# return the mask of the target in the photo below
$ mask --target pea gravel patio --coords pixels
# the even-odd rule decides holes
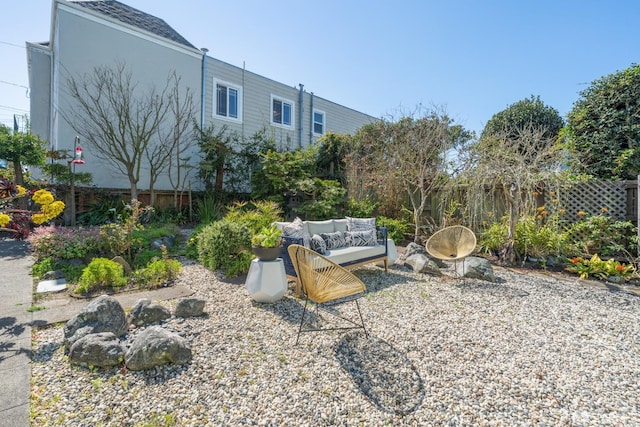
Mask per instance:
[[[195,290],[194,296],[206,299],[206,318],[171,319],[164,326],[187,338],[195,355],[191,363],[143,372],[114,369],[91,370],[69,366],[62,347],[62,325],[36,330],[33,335],[32,396],[32,425],[118,426],[159,425],[200,426],[242,425],[279,426],[367,426],[390,425],[427,426],[504,426],[525,425],[548,426],[640,426],[640,298],[631,292],[600,289],[566,277],[496,268],[497,283],[424,276],[394,267],[387,273],[374,266],[356,271],[369,290],[360,303],[370,335],[368,340],[361,331],[304,334],[298,347],[294,344],[303,302],[294,298],[292,286],[282,300],[273,304],[252,303],[242,283],[224,281],[198,264],[186,265],[177,283]]]

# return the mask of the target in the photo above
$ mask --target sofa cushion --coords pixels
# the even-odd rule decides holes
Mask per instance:
[[[303,238],[304,246],[308,248],[310,247],[310,243],[311,237],[304,224],[302,220],[298,217],[296,217],[293,222],[288,223],[276,223],[277,228],[281,224],[282,228],[283,235],[295,237]]]
[[[358,218],[346,217],[347,223],[347,231],[359,231],[375,229],[376,218]]]
[[[375,228],[370,230],[358,231],[349,231],[345,232],[345,239],[348,246],[372,246],[377,243],[376,238],[376,232]]]
[[[324,221],[305,221],[309,235],[327,233],[331,233],[335,231],[334,226],[333,220],[328,220]]]
[[[347,220],[346,218],[344,219],[333,219],[334,231],[339,231],[346,232],[347,230]]]
[[[315,234],[311,236],[310,247],[312,250],[322,255],[326,254],[327,246],[325,241],[319,234]]]
[[[384,256],[385,252],[385,245],[376,245],[374,246],[346,247],[328,250],[327,251],[324,256],[328,257],[332,261],[338,264],[342,264],[366,258],[380,256]]]
[[[320,233],[320,235],[325,242],[327,249],[332,249],[339,248],[347,246],[345,237],[344,232],[338,231],[339,232],[324,233]]]

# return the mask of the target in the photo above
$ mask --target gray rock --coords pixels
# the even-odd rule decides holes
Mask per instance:
[[[177,317],[195,317],[204,315],[203,309],[204,311],[205,302],[203,299],[193,298],[184,298],[179,300],[176,306],[174,315]]]
[[[480,257],[470,257],[464,258],[464,262],[459,260],[456,265],[456,273],[458,276],[482,280],[492,282],[496,282],[496,278],[492,267],[489,261]]]
[[[415,273],[420,273],[429,274],[439,276],[443,275],[437,263],[424,254],[418,253],[414,253],[404,260],[404,264],[411,267]]]
[[[48,271],[42,275],[41,280],[55,280],[60,279],[65,277],[64,271],[60,270],[54,270],[52,271]]]
[[[154,324],[170,318],[171,316],[170,310],[158,303],[145,298],[138,300],[128,313],[127,318],[127,323],[136,325],[137,326],[142,326]]]
[[[166,248],[170,248],[175,246],[176,242],[176,236],[172,235],[170,235],[154,240],[151,244],[151,249],[160,249],[163,244]]]
[[[124,310],[118,301],[113,297],[106,295],[102,295],[89,303],[82,311],[69,320],[64,327],[64,344],[67,349],[76,341],[84,336],[92,333],[111,332],[116,336],[120,336],[127,332],[128,326]]]
[[[399,258],[401,263],[404,263],[405,260],[415,254],[420,254],[427,255],[426,249],[422,246],[416,243],[412,242],[407,245],[405,249]]]
[[[128,369],[133,370],[144,370],[171,363],[178,364],[184,364],[191,360],[192,354],[189,344],[185,339],[176,334],[167,331],[159,326],[152,326],[141,332],[135,339],[125,355],[125,363]]]
[[[103,367],[116,366],[122,363],[124,359],[125,350],[115,335],[110,332],[104,332],[86,335],[74,342],[69,351],[69,363],[87,367]]]
[[[123,266],[123,271],[125,275],[128,275],[132,273],[132,269],[128,262],[121,256],[116,256],[111,260]]]

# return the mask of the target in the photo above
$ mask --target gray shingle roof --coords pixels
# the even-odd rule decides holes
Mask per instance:
[[[73,1],[73,3],[111,17],[125,23],[147,31],[159,36],[192,48],[196,48],[190,43],[163,20],[114,0],[100,0],[96,1]]]

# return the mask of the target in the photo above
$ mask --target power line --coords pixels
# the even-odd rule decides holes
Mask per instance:
[[[29,111],[14,107],[2,105],[0,105],[0,109],[3,109],[13,111],[18,111],[26,113],[29,113]]]
[[[26,48],[26,46],[20,45],[19,45],[12,43],[8,42],[0,41],[0,44],[3,44],[20,48]]]
[[[0,80],[0,83],[2,83],[10,85],[27,89],[29,89],[29,87],[22,85],[10,82],[4,81],[5,80]]]

